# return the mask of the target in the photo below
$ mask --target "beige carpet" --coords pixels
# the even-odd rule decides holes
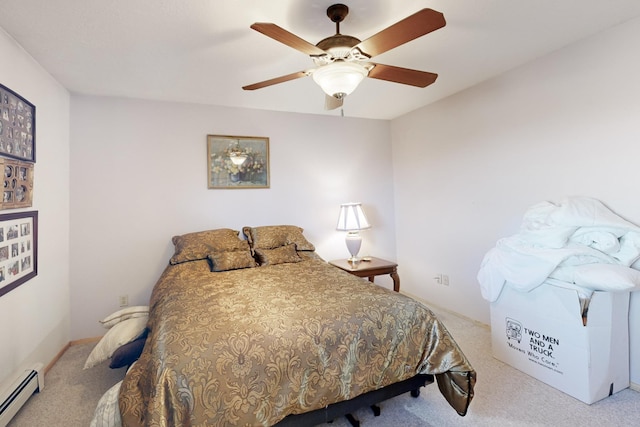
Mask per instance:
[[[587,405],[544,384],[492,358],[490,332],[488,328],[442,310],[434,309],[461,347],[478,373],[476,395],[466,417],[459,417],[441,396],[435,384],[422,389],[421,397],[413,398],[406,394],[382,403],[382,414],[376,418],[367,407],[355,414],[364,427],[387,427],[391,426],[414,427],[481,426],[485,427],[556,426],[600,427],[604,426],[621,427],[640,425],[640,393],[627,389],[592,405]],[[106,363],[89,370],[81,370],[84,362],[94,344],[71,346],[45,378],[45,390],[34,395],[12,421],[8,427],[62,427],[89,426],[97,401],[106,390],[121,379],[124,374],[123,370],[110,370]],[[338,419],[325,427],[346,427],[350,425],[345,419]]]

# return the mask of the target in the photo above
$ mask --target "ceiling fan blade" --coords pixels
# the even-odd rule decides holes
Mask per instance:
[[[333,96],[327,95],[325,95],[325,110],[333,110],[342,107],[343,103],[343,99],[340,99]]]
[[[354,46],[369,57],[376,56],[394,48],[445,26],[446,22],[443,14],[431,9],[426,8],[396,23]]]
[[[381,64],[373,64],[376,66],[369,72],[368,77],[376,79],[420,87],[425,87],[435,82],[438,76],[439,75],[433,73],[410,69],[387,65]]]
[[[267,80],[257,83],[249,85],[243,87],[244,90],[254,90],[281,83],[300,78],[308,76],[308,72],[301,71],[291,74],[282,76]]]
[[[282,28],[272,23],[255,23],[249,27],[271,38],[308,55],[323,55],[327,53],[325,51]]]

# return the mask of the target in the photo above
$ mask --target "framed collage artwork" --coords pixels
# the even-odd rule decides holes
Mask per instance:
[[[0,157],[0,169],[3,173],[3,194],[0,200],[0,210],[18,208],[31,207],[33,195],[33,177],[34,167],[33,163],[24,162]]]
[[[38,211],[3,214],[0,215],[0,297],[37,275],[37,239],[38,229],[37,225],[38,217]]]
[[[34,105],[15,92],[0,83],[0,155],[30,162],[36,162],[35,154],[36,142],[35,140],[36,109]]]

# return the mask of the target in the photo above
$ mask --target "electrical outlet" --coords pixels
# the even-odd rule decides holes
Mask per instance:
[[[434,279],[438,284],[446,286],[449,286],[449,276],[444,274],[438,274],[438,275],[434,277]]]
[[[129,295],[123,295],[119,296],[119,306],[121,307],[125,307],[129,305],[128,296]]]

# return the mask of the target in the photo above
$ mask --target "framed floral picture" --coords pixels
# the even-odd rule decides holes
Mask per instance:
[[[38,211],[4,214],[0,215],[0,297],[37,275]]]
[[[237,189],[260,188],[269,188],[269,138],[262,137],[207,135],[207,144],[208,189]]]

